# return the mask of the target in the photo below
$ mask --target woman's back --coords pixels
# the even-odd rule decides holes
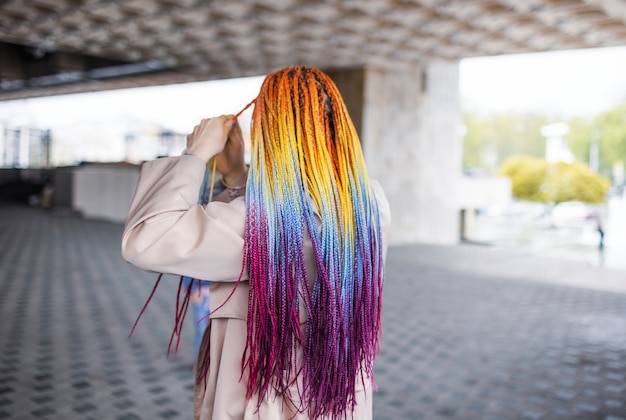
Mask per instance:
[[[211,321],[200,350],[196,396],[196,416],[203,419],[291,418],[336,419],[352,414],[359,419],[371,418],[372,363],[378,351],[382,302],[383,266],[390,216],[387,202],[380,186],[368,177],[357,134],[336,86],[324,73],[314,69],[294,66],[268,75],[256,99],[251,132],[252,151],[245,196],[228,203],[210,203],[204,209],[193,205],[189,197],[198,182],[201,161],[207,162],[218,150],[213,142],[224,140],[220,124],[227,128],[228,119],[203,121],[190,136],[188,150],[202,161],[186,156],[145,164],[122,243],[125,258],[143,268],[211,279]]]

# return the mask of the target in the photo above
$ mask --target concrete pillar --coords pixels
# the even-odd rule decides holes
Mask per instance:
[[[390,202],[393,220],[391,242],[396,244],[417,242],[439,244],[456,244],[459,240],[459,211],[458,194],[462,166],[461,117],[458,88],[458,63],[434,63],[422,68],[403,69],[395,70],[367,69],[328,72],[337,84],[357,125],[371,177],[378,180],[384,188]]]

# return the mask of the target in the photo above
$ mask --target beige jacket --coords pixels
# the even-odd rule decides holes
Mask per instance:
[[[122,241],[122,257],[133,264],[148,271],[189,276],[193,278],[211,280],[210,293],[210,306],[212,310],[223,305],[220,309],[211,314],[212,322],[222,319],[245,320],[247,316],[248,300],[248,277],[242,261],[243,257],[245,218],[246,212],[244,198],[239,197],[229,203],[212,202],[204,206],[196,204],[206,168],[204,161],[194,156],[184,156],[158,159],[143,165],[140,178],[125,226]],[[218,401],[220,393],[213,389],[218,382],[224,382],[224,375],[229,375],[237,383],[242,372],[224,372],[214,368],[221,362],[211,357],[213,377],[218,370],[223,377],[213,379],[197,398],[196,417],[204,419],[240,419],[249,418],[242,413],[251,411],[243,400],[241,409],[224,409],[235,403],[231,392],[227,402]],[[378,183],[372,182],[379,207],[385,256],[390,215],[388,203]],[[231,368],[235,360],[240,360],[245,342],[238,338],[236,346],[243,348],[220,350],[218,355],[229,354]],[[309,241],[304,245],[309,249],[305,256],[307,264],[307,274],[312,278],[315,271],[313,252]],[[222,329],[232,331],[235,324],[237,331],[233,336],[245,337],[245,322],[240,322]],[[221,336],[210,341],[211,353],[228,341],[228,337]],[[242,281],[228,301],[224,304],[240,276]],[[371,418],[371,395],[367,395],[370,414],[354,418]],[[271,412],[281,412],[281,407],[265,407]],[[233,384],[234,390],[242,384]],[[223,328],[216,324],[213,329]],[[275,400],[270,405],[277,405]]]

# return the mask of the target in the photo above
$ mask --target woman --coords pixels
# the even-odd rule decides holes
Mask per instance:
[[[290,67],[267,75],[255,101],[251,130],[252,154],[245,192],[228,203],[212,202],[204,207],[195,204],[207,162],[222,152],[235,118],[224,116],[203,120],[189,136],[185,155],[145,163],[123,236],[122,252],[125,259],[144,269],[213,280],[210,289],[211,320],[201,346],[198,362],[195,415],[199,419],[372,419],[373,362],[379,343],[384,258],[390,217],[388,205],[380,186],[368,178],[356,132],[336,86],[323,72],[305,67]]]

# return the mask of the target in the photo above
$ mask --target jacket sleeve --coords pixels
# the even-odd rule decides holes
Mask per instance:
[[[121,245],[122,257],[129,262],[145,270],[173,274],[214,281],[236,281],[242,272],[245,222],[245,204],[243,198],[237,198],[230,203],[212,202],[205,207],[196,204],[206,168],[204,162],[196,156],[185,155],[176,157],[158,159],[144,164],[125,226]],[[244,270],[242,279],[247,279],[247,274]]]
[[[391,213],[389,204],[384,192],[378,181],[372,180],[371,182],[373,191],[378,205],[379,217],[382,237],[383,253],[383,259],[386,259],[389,242],[389,233],[391,221]]]

